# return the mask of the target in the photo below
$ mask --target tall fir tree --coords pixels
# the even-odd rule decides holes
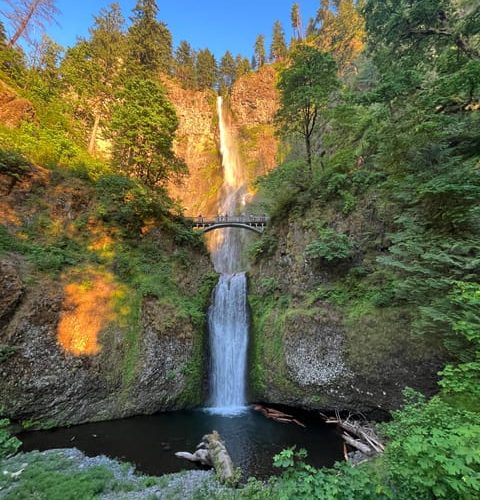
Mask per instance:
[[[173,64],[172,47],[172,36],[166,24],[157,20],[158,12],[158,8],[156,0],[138,0],[136,5],[133,10],[132,24],[128,32],[129,50],[130,63],[133,71],[148,77],[155,76],[160,72],[171,73]]]
[[[216,59],[212,52],[208,49],[203,49],[198,52],[196,60],[196,76],[197,88],[202,90],[207,89],[214,88],[218,79],[218,71]]]
[[[272,41],[270,53],[270,60],[273,62],[277,62],[285,58],[288,50],[285,39],[285,34],[281,24],[278,20],[274,23],[273,30]]]
[[[364,49],[366,36],[364,19],[361,14],[359,8],[354,0],[322,0],[321,6],[317,14],[316,20],[318,27],[310,37],[315,45],[322,51],[332,53],[338,65],[340,72],[344,73],[354,66],[355,61]]]
[[[265,39],[264,35],[258,35],[256,39],[254,49],[255,65],[256,69],[261,68],[266,62],[266,58]]]
[[[177,78],[184,88],[192,89],[196,87],[196,69],[195,65],[196,59],[196,54],[188,42],[183,40],[180,43],[175,53],[174,70],[175,77]]]
[[[222,58],[220,64],[220,86],[222,91],[226,89],[230,89],[234,82],[236,77],[236,66],[235,61],[230,51],[227,51]]]
[[[114,107],[109,128],[113,144],[113,161],[116,166],[127,175],[138,178],[150,187],[162,187],[171,179],[186,172],[186,165],[177,158],[173,150],[173,142],[178,124],[178,120],[174,108],[168,99],[162,86],[155,81],[135,78],[127,82],[125,87],[120,95],[120,100]]]
[[[91,125],[88,141],[88,149],[91,154],[95,152],[97,134],[103,120],[107,119],[118,85],[123,77],[124,61],[127,48],[124,30],[124,19],[118,3],[114,3],[107,9],[102,9],[98,16],[94,16],[94,25],[89,31],[91,37],[87,40],[82,40],[68,51],[62,65],[62,71],[65,83],[73,90],[72,94],[77,112]]]
[[[301,16],[300,7],[298,3],[294,3],[292,7],[291,14],[291,23],[295,39],[298,41],[301,41],[303,37],[303,31],[302,20]]]
[[[235,79],[237,80],[244,75],[250,73],[251,69],[250,61],[246,58],[239,54],[240,55],[237,55],[235,59],[236,69],[236,75]]]

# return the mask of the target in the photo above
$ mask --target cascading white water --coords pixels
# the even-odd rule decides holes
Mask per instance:
[[[215,291],[213,304],[210,309],[209,320],[211,355],[211,371],[210,375],[212,405],[215,413],[229,414],[234,413],[244,408],[246,399],[246,370],[248,335],[248,318],[246,298],[246,277],[244,272],[232,275],[222,274]]]
[[[241,231],[232,228],[213,232],[209,244],[215,268],[222,275],[214,292],[209,314],[210,351],[211,355],[210,388],[210,411],[222,414],[234,414],[246,407],[246,382],[248,331],[248,314],[246,298],[247,290],[247,279],[242,267],[242,250],[244,243],[244,236]],[[218,96],[217,107],[219,120],[220,136],[224,181],[219,202],[219,215],[233,216],[245,206],[246,183],[244,172],[237,150],[234,136],[227,120],[222,98]]]

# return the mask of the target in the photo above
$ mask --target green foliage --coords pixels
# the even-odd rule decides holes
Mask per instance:
[[[21,442],[16,438],[11,436],[9,428],[10,424],[9,420],[5,419],[0,419],[0,459],[15,454],[21,445]]]
[[[268,233],[263,235],[259,238],[252,242],[248,249],[249,256],[255,261],[261,257],[265,257],[273,255],[277,249],[278,241],[277,237],[273,234]]]
[[[284,134],[300,134],[305,142],[306,155],[308,164],[312,167],[312,138],[328,106],[329,100],[333,92],[338,86],[336,71],[336,65],[331,55],[320,52],[314,48],[307,45],[299,45],[291,54],[292,64],[283,70],[280,74],[278,85],[280,92],[280,108],[277,114],[277,120]]]
[[[97,216],[109,224],[115,225],[122,231],[129,235],[139,234],[141,228],[149,221],[163,222],[168,218],[172,203],[165,190],[158,188],[153,189],[132,178],[116,175],[101,177],[96,185],[98,196],[96,212]]]
[[[174,108],[168,100],[162,86],[155,81],[135,79],[128,82],[120,97],[122,102],[114,107],[110,128],[113,140],[113,156],[114,162],[126,175],[135,176],[151,187],[164,185],[170,178],[186,172],[186,165],[173,153],[173,142],[175,133],[178,126],[178,121]]]
[[[458,409],[449,405],[436,396],[426,403],[423,398],[407,393],[409,401],[405,408],[395,413],[393,422],[385,426],[384,432],[390,439],[385,458],[389,466],[391,479],[402,488],[402,494],[407,498],[457,498],[474,499],[480,494],[480,418],[478,414]]]
[[[10,151],[0,150],[0,174],[6,175],[10,177],[15,180],[19,180],[26,174],[31,170],[31,166],[27,159],[21,154],[16,151]]]
[[[318,238],[307,245],[305,252],[308,257],[313,260],[321,259],[330,262],[340,261],[351,258],[353,255],[353,244],[347,235],[339,233],[332,229],[328,228],[320,229]]]

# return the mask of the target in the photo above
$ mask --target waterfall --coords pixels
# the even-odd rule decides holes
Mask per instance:
[[[209,327],[211,360],[210,383],[210,411],[222,414],[234,414],[245,407],[246,401],[247,354],[248,338],[247,280],[242,261],[242,251],[245,241],[244,231],[229,228],[213,232],[209,240],[209,246],[215,268],[221,275],[213,295],[212,304],[209,310]],[[224,109],[222,97],[218,97],[217,105],[220,133],[220,141],[224,179],[219,201],[219,215],[233,215],[244,209],[246,194],[246,181],[229,117]]]

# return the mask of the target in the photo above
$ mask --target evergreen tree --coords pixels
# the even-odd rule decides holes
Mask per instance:
[[[217,64],[213,53],[208,49],[203,49],[198,52],[196,63],[196,76],[197,86],[200,90],[214,88],[217,82],[218,74]]]
[[[184,163],[176,157],[173,151],[173,143],[178,123],[176,114],[161,85],[151,80],[134,79],[128,82],[119,96],[119,103],[114,107],[110,127],[110,131],[113,142],[113,163],[127,175],[138,178],[147,185],[153,187],[160,187],[165,185],[169,180],[186,171]]]
[[[74,91],[77,109],[91,125],[88,147],[90,153],[94,153],[97,133],[101,125],[101,120],[108,116],[110,106],[114,99],[114,94],[122,76],[124,56],[127,50],[124,32],[124,20],[119,4],[114,2],[108,9],[102,9],[98,16],[94,16],[94,25],[90,30],[90,40],[82,40],[75,46],[68,50],[62,66],[65,81]]]
[[[185,88],[193,89],[196,85],[196,78],[195,74],[196,70],[195,66],[196,58],[195,52],[187,41],[181,41],[175,53],[174,72],[176,77]]]
[[[61,83],[59,66],[64,48],[46,35],[43,35],[39,48],[38,55],[38,63],[36,69],[39,74],[41,83],[46,92],[44,98],[49,99],[60,92],[61,88]]]
[[[303,32],[301,15],[300,11],[300,7],[298,3],[294,3],[292,7],[291,14],[291,22],[294,35],[297,41],[301,41],[303,37],[302,30]]]
[[[341,72],[348,70],[364,49],[366,33],[365,32],[365,22],[354,0],[335,0],[333,3],[334,10],[329,0],[322,0],[321,6],[317,14],[317,21],[319,28],[313,31],[311,37],[314,43],[321,51],[332,53],[338,65]]]
[[[304,140],[307,162],[311,171],[313,154],[312,139],[318,128],[323,114],[327,108],[332,92],[337,88],[338,84],[336,73],[337,69],[334,61],[330,55],[322,53],[310,46],[304,45],[299,45],[292,55],[292,65],[281,72],[278,86],[281,93],[281,106],[276,118],[284,133],[299,133]]]
[[[255,68],[258,69],[262,67],[266,62],[265,37],[262,35],[258,35],[255,43],[254,50],[255,64]]]
[[[2,21],[0,21],[0,50],[5,48],[7,45],[7,37],[5,29],[5,27]]]
[[[171,73],[173,64],[172,49],[172,36],[165,23],[157,21],[158,9],[156,0],[138,0],[133,12],[132,20],[132,24],[128,32],[129,50],[130,63],[132,67],[131,71],[138,72],[145,75],[156,76],[158,72]]]
[[[251,67],[250,63],[248,59],[240,55],[237,55],[235,60],[236,68],[236,73],[235,80],[237,80],[242,76],[249,73],[251,71]]]
[[[255,71],[257,68],[256,63],[256,59],[254,54],[251,58],[251,63],[250,61],[251,69]]]
[[[234,82],[236,77],[236,67],[235,60],[229,50],[224,55],[221,60],[220,67],[220,85],[222,89],[230,89]]]
[[[274,25],[273,30],[272,41],[270,53],[270,60],[273,62],[277,62],[285,58],[287,54],[287,47],[285,39],[285,34],[282,27],[281,23],[277,20]]]

